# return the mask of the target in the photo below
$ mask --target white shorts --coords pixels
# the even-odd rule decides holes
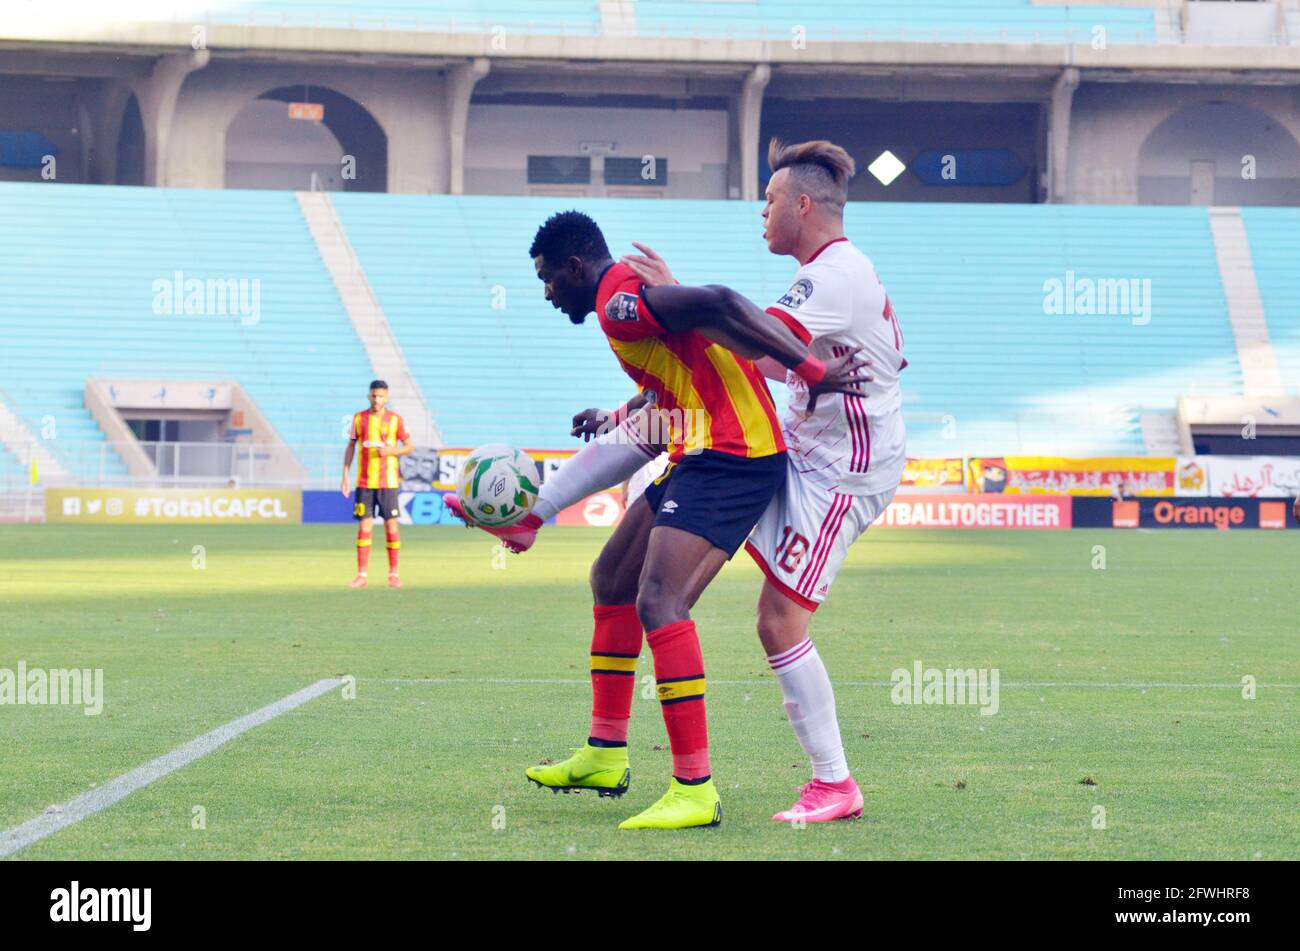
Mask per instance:
[[[783,489],[771,502],[746,542],[746,549],[773,584],[796,603],[813,612],[824,601],[850,547],[884,511],[894,496],[896,488],[872,495],[844,495],[815,485],[799,476],[792,467]]]
[[[629,477],[627,484],[626,506],[629,508],[645,491],[648,486],[663,473],[667,466],[669,455],[665,452],[661,452],[657,457],[640,468]]]

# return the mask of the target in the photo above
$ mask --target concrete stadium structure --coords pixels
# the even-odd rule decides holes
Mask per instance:
[[[416,4],[431,16],[408,23],[380,5],[317,3],[329,17],[287,3],[194,3],[191,18],[164,19],[147,3],[131,21],[129,1],[112,22],[53,16],[30,3],[0,10],[0,137],[0,180],[206,188],[245,187],[467,194],[755,199],[764,183],[763,144],[769,136],[836,136],[865,164],[887,149],[909,164],[928,155],[1001,155],[1017,170],[991,183],[952,179],[938,184],[907,174],[887,186],[864,173],[853,183],[854,200],[1269,205],[1300,205],[1300,0],[1234,4],[1181,0],[1069,5],[1069,32],[941,26],[933,17],[906,21],[924,6],[873,1],[854,23],[817,21],[769,1],[697,6],[736,10],[731,19],[649,19],[689,4],[578,2],[536,23],[512,3]],[[286,102],[322,106],[322,121],[290,120]],[[1118,11],[1145,11],[1151,29],[1106,21]],[[1022,14],[1062,4],[1016,0]],[[649,178],[635,176],[638,161],[657,168]],[[972,12],[963,0],[931,5]]]

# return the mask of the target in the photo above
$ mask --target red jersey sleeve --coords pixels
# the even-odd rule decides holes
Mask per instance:
[[[797,319],[784,310],[774,305],[766,308],[766,313],[775,317],[787,326],[806,347],[811,341],[813,336]]]
[[[398,441],[405,443],[410,443],[410,435],[405,423],[404,417],[399,416],[396,437]]]
[[[619,340],[634,341],[650,337],[664,337],[669,333],[657,320],[642,295],[643,283],[633,272],[622,265],[614,265],[627,273],[615,277],[605,294],[598,302],[598,313],[602,328],[608,336]]]

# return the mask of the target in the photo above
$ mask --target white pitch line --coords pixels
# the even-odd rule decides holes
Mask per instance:
[[[6,857],[103,810],[165,776],[214,751],[232,739],[345,683],[341,677],[321,680],[271,704],[217,728],[137,768],[46,812],[40,816],[0,833],[0,858]]]
[[[523,685],[552,685],[575,686],[588,685],[590,681],[585,679],[495,678],[358,678],[358,682],[403,685],[450,685],[467,684],[512,686]],[[1175,688],[1180,689],[1242,689],[1242,683],[1186,683],[1164,682],[1137,683],[1115,682],[1000,682],[999,687],[1022,689],[1066,688],[1143,689]],[[707,679],[710,685],[759,686],[775,686],[775,679],[725,680]],[[835,687],[894,687],[895,681],[850,681],[838,680],[832,682]],[[1256,683],[1256,689],[1300,689],[1300,683]]]

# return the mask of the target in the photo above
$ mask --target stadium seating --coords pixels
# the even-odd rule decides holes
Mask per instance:
[[[1300,210],[1275,208],[1244,208],[1242,212],[1270,336],[1284,388],[1293,395],[1300,396]]]
[[[904,391],[913,451],[931,454],[1038,452],[1072,454],[1143,451],[1139,415],[1152,407],[1169,413],[1179,393],[1239,393],[1241,379],[1204,209],[1180,208],[855,203],[848,209],[847,232],[878,263],[908,339]],[[350,193],[334,196],[339,216],[449,443],[464,444],[498,438],[529,446],[561,445],[570,413],[587,405],[614,405],[628,394],[628,385],[594,326],[574,328],[545,304],[526,252],[537,225],[559,207],[580,207],[597,217],[617,255],[638,238],[660,249],[685,283],[725,282],[760,302],[771,302],[785,290],[796,267],[791,259],[771,256],[762,241],[757,205],[735,202],[395,196]],[[1065,280],[1070,269],[1080,278],[1151,279],[1152,318],[1045,314],[1044,281]]]
[[[97,475],[103,434],[84,406],[84,382],[90,376],[157,378],[238,379],[287,443],[341,443],[341,418],[363,406],[369,371],[357,338],[326,273],[292,193],[188,190],[37,184],[0,184],[0,259],[7,265],[6,293],[0,301],[0,327],[5,328],[4,384],[14,411],[34,433],[41,431],[43,416],[54,416],[58,436],[47,446],[75,474]],[[186,277],[260,279],[260,320],[244,324],[240,317],[159,315],[153,312],[155,279],[173,280],[178,269]],[[123,463],[109,452],[107,477],[125,476]],[[315,470],[315,454],[302,459]]]
[[[1237,394],[1242,383],[1204,208],[1041,205],[853,203],[847,211],[848,234],[876,261],[906,334],[905,409],[914,454],[1141,453],[1140,414],[1170,411],[1178,394]],[[237,378],[290,444],[338,444],[341,419],[361,405],[365,359],[290,193],[0,185],[0,254],[12,275],[0,308],[0,323],[9,338],[32,343],[6,349],[4,377],[12,408],[36,432],[47,414],[58,419],[52,450],[75,473],[97,464],[94,443],[104,438],[82,404],[86,376]],[[333,196],[340,219],[448,444],[467,446],[495,439],[529,447],[566,446],[570,416],[587,405],[616,406],[631,390],[593,321],[576,328],[544,302],[527,251],[538,223],[560,207],[584,207],[600,221],[616,254],[642,239],[662,251],[682,281],[724,282],[764,304],[785,292],[796,264],[765,251],[756,203],[340,194]],[[1272,331],[1295,379],[1297,293],[1293,268],[1297,212],[1251,210],[1249,222]],[[246,326],[237,317],[156,315],[151,283],[180,269],[189,277],[256,277],[262,282],[260,321]],[[1077,280],[1150,280],[1151,316],[1048,314],[1044,282],[1067,279],[1072,270]],[[299,454],[317,477],[337,462],[314,451]]]
[[[29,483],[29,470],[27,465],[10,451],[6,446],[0,445],[0,489],[10,489],[21,488]]]
[[[374,29],[406,31],[487,32],[495,28],[561,35],[596,35],[600,30],[599,0],[391,0],[223,0],[192,0],[189,8],[197,8],[214,23],[277,25],[305,25],[329,28]],[[182,19],[188,14],[184,12],[176,15]]]
[[[585,406],[615,406],[634,392],[593,321],[578,329],[544,303],[528,250],[537,225],[558,207],[554,199],[432,196],[391,196],[338,192],[331,196],[352,245],[414,373],[447,444],[463,446],[501,439],[522,447],[565,447],[571,416]],[[639,215],[662,221],[688,212],[688,206],[706,205],[725,215],[728,203],[639,202],[635,200],[600,202],[564,200],[564,207],[576,204],[606,220],[601,208],[619,209],[619,222],[633,225]],[[623,246],[635,232],[622,228]]]
[[[794,26],[804,27],[808,40],[907,40],[931,42],[1092,42],[1094,27],[1104,27],[1108,43],[1156,42],[1152,9],[1080,4],[1065,6],[1031,4],[1030,0],[928,0],[924,4],[906,0],[828,0],[814,5],[794,0],[758,0],[753,4],[683,0],[638,0],[636,5],[637,27],[641,35],[757,36],[788,41]]]
[[[795,26],[804,28],[808,40],[894,40],[928,42],[1093,42],[1095,28],[1104,27],[1107,43],[1156,43],[1155,19],[1151,7],[1129,7],[1090,3],[1038,5],[1025,0],[835,0],[810,5],[799,0],[636,0],[633,6],[636,32],[642,36],[767,38],[788,41]],[[485,32],[493,28],[565,35],[596,35],[603,31],[598,0],[369,0],[192,0],[177,5],[172,15],[182,21],[198,17],[221,23],[422,31]]]

